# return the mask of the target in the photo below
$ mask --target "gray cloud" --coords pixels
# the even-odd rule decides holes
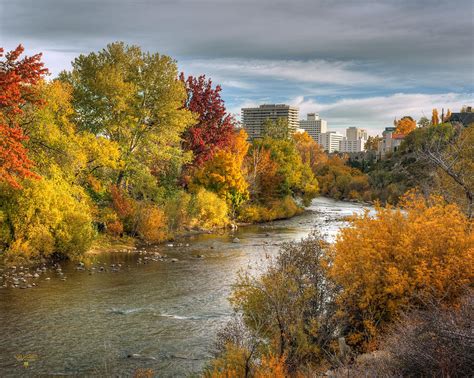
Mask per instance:
[[[423,109],[430,108],[429,101],[442,105],[443,100],[453,106],[472,100],[474,78],[473,13],[474,3],[470,0],[445,1],[441,0],[156,0],[0,0],[0,44],[9,49],[22,42],[29,53],[44,51],[44,60],[54,74],[67,67],[74,56],[103,48],[107,43],[119,40],[140,45],[147,50],[168,54],[178,59],[180,68],[191,74],[205,73],[224,86],[223,94],[230,108],[237,111],[240,105],[262,102],[295,102],[303,95],[302,108],[312,107],[313,111],[323,110],[339,124],[345,124],[350,117],[356,117],[362,124],[364,117],[373,125],[386,122],[388,118],[380,119],[379,98],[385,107],[394,101],[398,107],[391,112],[401,115],[403,106],[418,114],[411,101],[423,101]]]
[[[454,56],[458,65],[472,65],[472,1],[458,0],[455,4],[445,1],[382,0],[320,1],[240,0],[176,0],[172,1],[132,0],[34,0],[0,0],[3,8],[0,25],[1,34],[11,43],[23,40],[30,40],[49,46],[53,45],[80,50],[96,49],[111,41],[119,39],[144,44],[147,48],[161,50],[177,56],[224,57],[239,57],[259,59],[299,59],[374,60],[412,66],[449,64]]]

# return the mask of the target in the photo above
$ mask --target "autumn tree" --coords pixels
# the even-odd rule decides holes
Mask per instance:
[[[262,136],[267,138],[285,140],[290,138],[291,134],[289,127],[288,120],[282,117],[275,120],[270,119],[266,119],[263,124]]]
[[[443,122],[449,122],[450,119],[452,114],[450,109],[448,109],[446,114],[443,119]]]
[[[267,345],[274,356],[285,359],[285,364],[289,371],[294,373],[302,366],[315,366],[332,354],[332,342],[336,334],[337,324],[334,317],[336,310],[334,299],[338,287],[326,276],[326,267],[329,262],[326,252],[327,245],[318,235],[313,233],[299,243],[293,242],[283,244],[277,257],[269,263],[267,270],[263,275],[255,276],[250,273],[245,273],[240,276],[234,288],[231,298],[231,302],[237,312],[242,314],[244,322],[253,335]]]
[[[28,157],[27,150],[24,145],[28,138],[24,133],[22,126],[19,122],[19,118],[23,112],[23,107],[36,105],[40,103],[37,95],[35,86],[48,72],[41,61],[41,53],[19,60],[24,48],[20,44],[16,49],[4,54],[4,49],[0,47],[0,173],[0,182],[5,182],[16,188],[20,187],[19,180],[25,177],[34,177],[35,175],[31,170],[33,163]]]
[[[247,141],[247,133],[241,129],[238,133],[234,134],[230,145],[225,149],[218,150],[211,159],[205,162],[202,167],[196,170],[192,187],[201,186],[216,193],[227,201],[233,213],[248,197],[248,184],[245,179],[244,165],[243,164],[249,146]]]
[[[182,72],[179,79],[184,83],[186,89],[187,97],[185,101],[185,107],[198,116],[197,123],[187,128],[183,135],[183,145],[185,149],[193,152],[193,164],[199,166],[211,158],[218,149],[223,149],[229,144],[233,135],[235,119],[227,112],[224,103],[220,95],[221,89],[219,85],[213,87],[211,79],[207,79],[204,75],[197,77],[190,76],[186,79]]]
[[[49,258],[55,253],[71,259],[80,259],[91,245],[94,235],[92,224],[92,211],[89,198],[82,188],[65,180],[62,173],[59,169],[55,169],[48,177],[44,177],[40,180],[24,179],[22,191],[11,189],[0,191],[0,248],[6,253],[1,257],[8,263],[18,263],[25,264],[37,262],[44,258]]]
[[[302,133],[296,133],[293,135],[293,139],[296,143],[296,147],[299,153],[303,163],[309,165],[314,172],[317,166],[323,164],[327,161],[327,154],[323,150],[321,146],[316,143],[310,135],[306,132]]]
[[[372,137],[374,136],[369,136],[364,147],[368,151],[372,151],[374,152],[378,151],[378,147],[379,143],[382,139],[382,137],[378,136]]]
[[[439,124],[439,120],[438,111],[436,108],[432,110],[431,126],[432,125],[437,125]]]
[[[401,311],[411,306],[422,308],[427,299],[438,299],[446,303],[454,303],[473,279],[473,256],[474,240],[471,233],[469,220],[456,205],[447,204],[439,197],[432,197],[426,200],[415,193],[408,194],[402,203],[404,209],[385,208],[377,207],[375,217],[367,212],[363,215],[354,217],[349,228],[342,229],[334,247],[333,264],[331,268],[331,276],[343,290],[337,299],[344,316],[349,343],[363,350],[373,347],[376,340],[384,326],[396,320]]]
[[[406,116],[397,121],[396,126],[395,134],[407,135],[416,129],[416,122],[413,118],[409,116]]]
[[[436,169],[440,172],[441,186],[441,192],[445,194],[450,200],[458,203],[465,208],[469,217],[473,218],[474,212],[474,132],[472,127],[454,127],[448,123],[425,129],[414,144],[413,149],[415,150],[417,157]],[[464,201],[459,200],[464,197]]]
[[[183,131],[195,122],[191,112],[183,108],[186,98],[186,91],[182,82],[178,79],[176,63],[170,57],[156,53],[142,52],[139,46],[129,46],[119,42],[110,44],[101,51],[87,55],[81,55],[72,62],[73,71],[61,73],[61,80],[70,84],[73,89],[74,118],[80,130],[88,131],[98,136],[104,136],[117,143],[120,149],[120,158],[123,163],[116,175],[116,184],[134,188],[138,184],[147,183],[142,187],[152,190],[158,184],[156,179],[169,179],[178,175],[181,165],[190,158],[182,152],[180,144]],[[140,191],[136,196],[147,196],[146,191]]]
[[[431,126],[430,125],[430,121],[427,117],[423,116],[418,120],[418,127],[422,128]]]
[[[58,167],[68,180],[85,186],[92,177],[103,181],[107,185],[108,176],[120,166],[118,145],[103,136],[98,136],[86,131],[78,132],[76,125],[72,121],[74,110],[72,104],[72,88],[67,84],[56,80],[51,82],[38,84],[37,93],[44,106],[26,109],[23,114],[21,120],[24,125],[23,130],[28,139],[25,144],[29,151],[31,159],[35,162],[36,170],[43,176],[48,176],[53,167]]]

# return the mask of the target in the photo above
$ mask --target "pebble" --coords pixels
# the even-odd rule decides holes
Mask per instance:
[[[235,238],[231,241],[234,243],[239,243],[240,241],[240,239],[236,238]]]

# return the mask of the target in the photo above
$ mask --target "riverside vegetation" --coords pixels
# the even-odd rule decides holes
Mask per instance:
[[[263,138],[249,144],[246,134],[226,110],[220,95],[221,88],[205,77],[178,76],[176,62],[169,57],[142,51],[139,47],[114,42],[101,51],[75,58],[71,70],[48,82],[40,55],[21,58],[23,47],[5,54],[0,49],[0,255],[3,264],[32,264],[66,258],[80,261],[96,241],[131,238],[158,243],[194,229],[214,230],[238,222],[259,222],[290,217],[299,213],[318,193],[338,199],[377,201],[375,217],[354,217],[331,246],[315,233],[299,243],[288,243],[259,277],[242,271],[231,296],[236,318],[218,335],[214,358],[204,373],[208,376],[303,376],[331,369],[331,374],[409,375],[416,371],[439,376],[472,375],[472,337],[468,333],[472,318],[472,295],[474,238],[472,232],[474,160],[474,129],[433,117],[417,124],[408,116],[397,122],[397,131],[406,135],[401,147],[391,158],[357,167],[344,156],[328,156],[306,133],[290,136],[284,121],[266,122]],[[434,357],[427,360],[425,350],[431,350]],[[424,349],[413,347],[420,338]],[[374,148],[377,140],[372,139],[368,148]]]
[[[154,243],[168,240],[191,230],[215,230],[237,222],[251,223],[287,218],[300,213],[318,193],[342,199],[371,200],[368,176],[359,170],[348,166],[345,159],[327,156],[307,134],[290,135],[286,124],[282,120],[266,123],[263,139],[249,143],[245,132],[227,111],[220,95],[221,89],[204,76],[197,77],[178,75],[176,62],[168,56],[144,52],[137,46],[128,46],[118,41],[98,52],[76,57],[69,72],[63,72],[54,80],[45,80],[48,72],[41,62],[41,54],[22,58],[23,46],[0,56],[0,136],[0,258],[7,265],[22,265],[66,258],[82,261],[89,248],[106,245],[111,240],[132,238]]]
[[[316,233],[301,241],[285,244],[261,276],[244,271],[237,280],[230,299],[235,311],[234,319],[218,334],[213,358],[203,374],[210,377],[272,377],[328,375],[333,376],[472,376],[474,372],[474,343],[472,338],[474,263],[473,205],[474,175],[474,125],[451,124],[447,118],[440,122],[435,108],[432,120],[421,120],[418,125],[409,117],[402,118],[398,124],[406,137],[400,149],[387,159],[360,167],[365,173],[344,164],[344,157],[319,155],[317,149],[309,148],[302,154],[304,161],[314,161],[315,171],[322,193],[339,198],[357,198],[360,194],[369,199],[378,199],[375,216],[356,216],[349,220],[349,227],[341,230],[334,244],[328,244]],[[313,143],[302,134],[305,147]]]

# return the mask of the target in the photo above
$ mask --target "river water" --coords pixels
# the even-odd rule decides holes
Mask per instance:
[[[90,274],[86,271],[76,271],[74,264],[65,264],[62,269],[67,279],[63,281],[57,273],[49,272],[37,279],[38,286],[27,290],[0,288],[0,377],[45,375],[50,376],[131,376],[135,374],[151,372],[156,376],[163,377],[187,376],[200,371],[210,357],[209,351],[217,330],[230,318],[232,311],[227,300],[238,271],[242,269],[260,269],[266,258],[277,253],[279,243],[303,238],[313,229],[317,229],[331,241],[345,222],[341,219],[355,212],[362,213],[365,208],[361,205],[317,197],[304,214],[291,219],[243,227],[233,233],[229,232],[219,235],[197,235],[181,241],[183,245],[148,247],[148,251],[167,254],[167,260],[138,264],[139,254],[118,252],[99,254],[95,264],[106,266],[107,271]],[[118,272],[113,272],[109,265],[118,263],[122,266]],[[238,237],[238,244],[232,241]]]

